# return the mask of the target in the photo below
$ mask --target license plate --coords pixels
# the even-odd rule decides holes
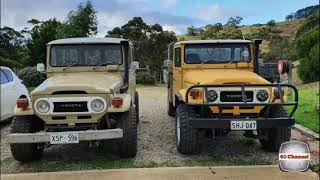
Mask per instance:
[[[231,130],[256,130],[257,128],[257,126],[256,121],[231,121]]]
[[[70,144],[79,143],[79,140],[78,133],[54,133],[56,134],[51,134],[50,137],[50,144]]]

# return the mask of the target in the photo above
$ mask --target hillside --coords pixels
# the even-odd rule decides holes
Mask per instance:
[[[294,38],[297,31],[301,26],[304,23],[305,19],[298,19],[300,20],[296,20],[280,22],[276,23],[274,27],[275,31],[279,33],[279,35],[285,37]],[[179,35],[178,38],[178,40],[184,39],[185,40],[194,40],[201,39],[201,37],[199,36],[180,35]],[[269,51],[269,42],[267,41],[263,41],[263,43],[261,46],[261,52],[264,53]],[[239,28],[242,32],[245,38],[249,32],[251,27],[253,27],[252,25],[250,26],[243,26]],[[267,25],[262,25],[265,26]]]

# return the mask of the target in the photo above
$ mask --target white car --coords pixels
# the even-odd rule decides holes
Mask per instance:
[[[18,98],[22,96],[29,99],[30,100],[29,94],[27,89],[20,79],[18,77],[10,68],[1,66],[0,68],[1,72],[1,121],[6,120],[14,116],[14,109]]]

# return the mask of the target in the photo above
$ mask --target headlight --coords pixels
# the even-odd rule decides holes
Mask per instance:
[[[104,108],[104,102],[102,100],[98,99],[94,99],[91,103],[91,106],[92,110],[96,111],[94,112],[99,112],[103,110]]]
[[[39,100],[41,101],[38,101],[36,105],[36,109],[41,113],[47,113],[49,111],[50,107],[49,103],[48,102],[44,100]]]
[[[269,96],[268,92],[265,90],[259,90],[256,95],[257,100],[261,102],[266,102],[264,101],[268,100]]]
[[[209,90],[208,93],[207,98],[209,102],[213,102],[217,100],[218,96],[219,95],[215,92],[217,91],[211,90]]]

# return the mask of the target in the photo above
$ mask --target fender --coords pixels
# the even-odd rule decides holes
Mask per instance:
[[[183,102],[184,102],[183,97],[183,95],[179,92],[175,94],[175,99],[174,104],[176,107],[178,103],[179,104]]]
[[[107,112],[125,112],[130,110],[131,106],[131,105],[134,106],[134,104],[132,105],[132,99],[130,95],[131,94],[116,94],[113,96],[111,96],[111,98],[114,97],[122,97],[123,99],[123,105],[120,107],[115,107],[111,105],[111,102],[110,105],[107,110]]]
[[[14,114],[17,116],[33,115],[35,114],[34,111],[34,109],[32,107],[32,103],[30,103],[29,107],[26,109],[17,108],[17,106],[15,106],[14,110]]]

